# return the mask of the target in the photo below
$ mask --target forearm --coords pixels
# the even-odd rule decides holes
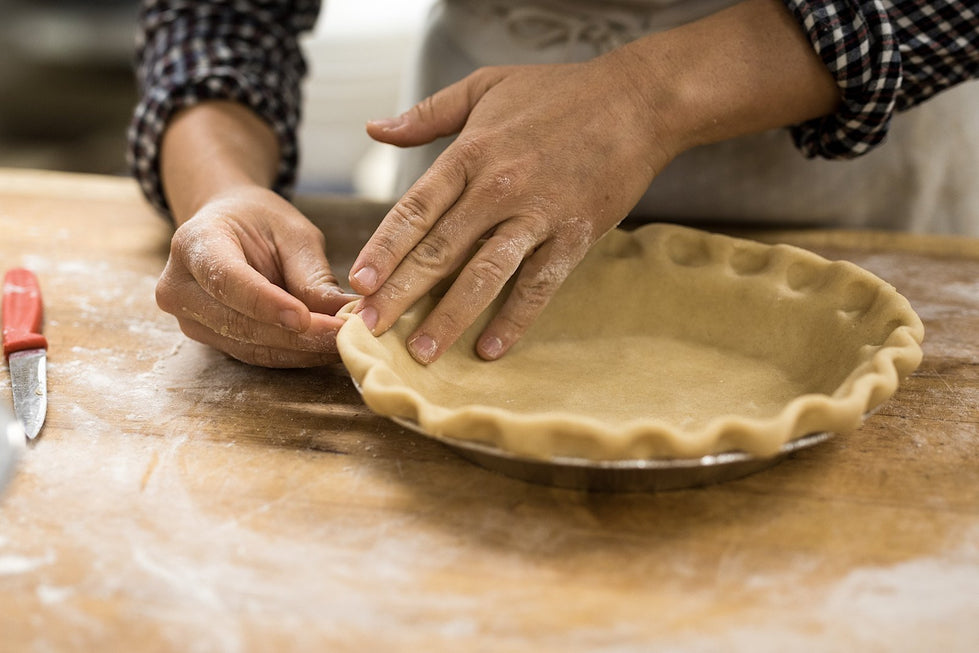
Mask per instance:
[[[270,188],[275,178],[279,157],[278,140],[269,125],[246,107],[229,101],[206,101],[178,112],[168,125],[162,139],[160,162],[161,178],[166,198],[176,223],[181,225],[211,199],[234,188],[249,185]]]
[[[609,55],[617,64],[627,68],[641,107],[651,118],[651,123],[668,133],[675,146],[674,154],[689,148],[763,130],[791,125],[832,113],[839,102],[840,94],[834,79],[817,55],[800,27],[780,0],[747,0],[726,10],[682,27],[643,38]]]
[[[187,2],[183,0],[143,0],[137,33],[137,75],[139,98],[128,133],[128,158],[131,170],[149,201],[162,213],[172,212],[164,196],[177,190],[174,185],[165,193],[162,181],[162,142],[164,130],[176,124],[176,115],[188,114],[197,103],[224,99],[247,107],[272,128],[277,144],[279,159],[272,184],[276,191],[288,195],[294,182],[298,157],[296,136],[301,108],[301,80],[306,70],[298,35],[314,26],[319,7],[319,0],[213,0],[209,2]],[[176,157],[180,162],[192,159]]]

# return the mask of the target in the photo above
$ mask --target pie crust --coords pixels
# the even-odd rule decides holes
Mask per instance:
[[[482,361],[474,352],[475,340],[501,299],[437,361],[425,368],[406,352],[405,339],[439,299],[433,294],[422,299],[382,336],[374,337],[348,305],[338,339],[340,355],[368,405],[374,412],[414,424],[436,438],[483,443],[516,456],[541,460],[572,458],[595,461],[694,458],[736,450],[760,457],[774,456],[786,443],[813,432],[848,432],[860,426],[863,416],[890,397],[921,361],[922,323],[905,298],[883,280],[849,262],[831,261],[787,244],[773,246],[677,226],[654,223],[634,231],[613,230],[597,243],[556,294],[540,318],[506,356],[495,362]]]

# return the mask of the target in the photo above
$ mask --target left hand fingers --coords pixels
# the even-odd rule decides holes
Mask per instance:
[[[331,321],[337,319],[313,313],[310,331],[315,333],[299,334],[282,333],[278,338],[263,338],[261,342],[249,340],[236,340],[223,335],[194,320],[178,319],[181,328],[185,335],[247,364],[276,368],[291,368],[314,367],[337,363],[339,359],[336,348],[336,332],[338,327]]]
[[[453,285],[456,289],[466,284],[475,295],[473,305],[486,306],[493,299],[529,252],[545,239],[546,233],[540,225],[544,220],[527,217],[522,219],[508,218],[510,207],[498,200],[499,184],[480,181],[472,184],[446,213],[415,244],[401,243],[397,245],[401,258],[385,262],[385,266],[396,266],[383,280],[373,294],[366,296],[357,309],[368,328],[377,335],[389,329],[399,316],[443,279],[452,275],[469,259],[480,239],[492,232],[493,236],[467,265]],[[472,320],[468,320],[470,311],[466,311],[466,318],[460,315],[458,321],[462,328],[446,327],[444,335],[453,342]],[[443,156],[442,161],[449,160],[454,156],[451,152]],[[486,211],[490,201],[494,201],[493,211]],[[388,254],[391,250],[385,245],[382,250]],[[453,319],[444,315],[443,321]]]
[[[479,249],[463,268],[437,306],[408,338],[406,344],[411,355],[420,363],[427,364],[435,360],[459,338],[462,334],[495,299],[537,243],[537,239],[527,232],[500,227]],[[396,315],[404,310],[391,311]],[[506,226],[520,223],[513,221]],[[496,351],[490,346],[490,354]]]
[[[389,277],[410,252],[426,237],[443,215],[447,213],[460,197],[466,186],[465,174],[460,167],[451,163],[451,157],[443,156],[405,194],[390,210],[361,251],[351,268],[349,280],[353,290],[364,295],[371,295],[388,282]]]
[[[511,236],[502,228],[489,239],[463,269],[444,297],[407,340],[408,350],[414,358],[424,364],[431,363],[444,353],[497,297],[516,272],[517,277],[503,305],[481,334],[476,343],[476,353],[488,361],[502,357],[535,320],[587,250],[587,244],[565,246],[554,237],[534,250],[534,240],[521,235]]]
[[[418,245],[441,217],[455,205],[474,177],[473,162],[481,161],[483,152],[474,152],[472,147],[452,145],[391,209],[352,265],[349,281],[354,291],[366,295],[374,293],[384,284],[408,253]],[[476,101],[506,75],[508,69],[503,66],[481,69],[425,99],[396,120],[368,123],[368,133],[377,140],[401,146],[414,146],[429,142],[438,137],[454,134],[463,128]]]
[[[409,348],[420,363],[433,362],[489,305],[523,261],[527,262],[505,304],[482,336],[476,349],[483,358],[499,358],[526,329],[593,242],[626,215],[664,161],[656,142],[630,118],[641,113],[626,100],[615,103],[617,82],[612,63],[512,68],[483,95],[473,98],[473,107],[460,134],[385,219],[354,264],[351,286],[365,296],[359,314],[375,335],[384,331],[415,301],[464,262],[467,254],[480,238],[491,233],[490,240],[463,269],[440,304],[409,339]]]
[[[551,239],[544,244],[525,261],[509,294],[500,309],[482,332],[476,344],[476,352],[485,360],[495,360],[503,356],[522,336],[543,311],[553,296],[585,255],[590,245],[590,240],[582,239],[564,243],[557,239]]]

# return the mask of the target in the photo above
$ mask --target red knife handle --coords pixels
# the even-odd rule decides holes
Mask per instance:
[[[3,352],[5,358],[15,352],[30,349],[47,349],[47,341],[41,333],[41,326],[43,314],[42,301],[39,284],[34,274],[27,269],[17,268],[8,271],[3,281],[2,319],[3,325],[2,332]]]

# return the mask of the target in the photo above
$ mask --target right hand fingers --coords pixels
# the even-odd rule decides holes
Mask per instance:
[[[314,365],[336,361],[335,334],[343,322],[333,315],[344,305],[358,297],[340,290],[325,258],[322,233],[283,199],[262,188],[257,195],[245,188],[226,198],[214,200],[179,228],[172,239],[170,257],[156,288],[159,307],[177,317],[184,334],[242,360],[257,365],[282,367]]]
[[[288,368],[315,367],[335,363],[340,360],[336,348],[336,326],[331,322],[337,318],[313,313],[311,327],[306,333],[300,334],[284,331],[272,338],[266,337],[260,342],[238,341],[219,334],[194,319],[177,319],[182,331],[188,337],[211,347],[247,364],[273,368]]]
[[[192,220],[177,230],[172,241],[170,258],[157,287],[157,301],[162,309],[179,317],[192,309],[192,313],[211,318],[222,317],[218,312],[201,310],[208,305],[226,308],[263,324],[276,326],[298,332],[304,331],[310,325],[310,311],[301,301],[273,283],[250,264],[239,238],[214,221],[200,221]],[[228,331],[228,335],[243,340],[247,333],[237,333],[234,324],[220,324],[212,321],[206,325],[219,332]],[[188,306],[187,301],[193,301],[196,306]]]
[[[176,281],[172,273],[166,272],[157,288],[157,300],[163,309],[175,315],[183,332],[188,336],[247,363],[270,367],[295,367],[327,364],[337,360],[335,339],[337,331],[343,322],[340,318],[318,313],[308,313],[308,324],[303,332],[257,320],[217,301],[188,274],[175,275],[183,281]]]
[[[289,294],[297,298],[312,312],[334,315],[344,306],[361,296],[342,291],[325,255],[325,244],[322,232],[310,224],[306,224],[304,229],[292,236],[277,238],[275,246],[281,260],[282,284]]]

